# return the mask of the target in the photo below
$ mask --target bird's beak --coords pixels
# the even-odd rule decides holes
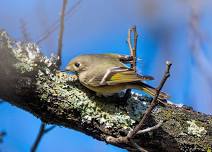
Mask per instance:
[[[68,65],[64,70],[61,70],[61,72],[70,72],[71,70]]]
[[[61,72],[68,72],[68,70],[64,69],[66,70],[61,70]]]

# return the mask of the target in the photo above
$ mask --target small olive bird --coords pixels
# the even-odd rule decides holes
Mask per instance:
[[[106,95],[110,95],[122,91],[120,90],[131,89],[135,89],[142,90],[152,96],[154,96],[156,92],[155,88],[152,87],[142,82],[144,80],[153,80],[153,77],[149,76],[143,76],[138,74],[133,70],[131,68],[127,67],[125,63],[127,63],[131,61],[129,56],[127,56],[116,54],[90,54],[86,55],[81,55],[76,57],[70,61],[65,70],[66,71],[75,72],[77,75],[81,84],[98,94]],[[161,100],[166,99],[169,97],[166,93],[160,92],[159,97],[157,97]]]

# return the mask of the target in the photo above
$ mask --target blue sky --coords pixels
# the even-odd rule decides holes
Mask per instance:
[[[167,92],[171,95],[171,101],[177,103],[183,103],[191,106],[195,109],[199,111],[212,114],[211,108],[212,104],[212,99],[209,86],[203,75],[199,70],[191,56],[189,42],[189,28],[188,24],[190,15],[190,10],[188,4],[184,4],[175,0],[171,1],[153,1],[157,4],[145,8],[147,1],[143,0],[83,0],[79,6],[65,22],[65,30],[63,46],[63,61],[62,68],[66,65],[71,58],[77,55],[85,53],[113,53],[128,54],[129,52],[126,41],[128,28],[133,25],[137,26],[139,36],[138,43],[138,57],[142,59],[138,64],[138,71],[155,77],[155,81],[149,83],[152,85],[157,85],[163,73],[165,66],[165,61],[169,60],[173,62],[173,66],[171,72],[171,76],[163,90]],[[23,22],[24,22],[31,41],[36,42],[45,31],[47,31],[54,21],[58,19],[61,6],[61,1],[55,0],[8,0],[1,2],[0,17],[0,28],[6,29],[11,36],[17,40],[23,40],[21,28]],[[0,149],[4,152],[22,152],[29,151],[30,147],[36,136],[40,125],[40,120],[36,118],[29,113],[19,109],[7,103],[0,104],[0,130],[5,130],[7,133],[3,144],[0,144]],[[68,129],[58,127],[44,137],[37,151],[60,151],[67,152],[71,151],[82,152],[86,151],[89,152],[113,152],[118,151],[123,152],[125,151],[98,141],[81,133]],[[212,24],[210,16],[211,12],[210,2],[205,0],[202,6],[203,8],[201,22],[201,30],[206,36],[209,42],[212,33],[211,24]],[[55,31],[47,40],[43,41],[39,44],[44,54],[48,56],[57,50],[57,45],[58,31]],[[210,62],[212,56],[210,43],[205,43],[203,53]],[[70,9],[77,0],[69,0],[67,9]],[[172,35],[167,38],[167,32]],[[151,7],[154,11],[149,11]]]

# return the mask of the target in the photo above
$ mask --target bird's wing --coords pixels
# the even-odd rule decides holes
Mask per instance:
[[[96,75],[90,75],[86,77],[84,82],[88,85],[93,86],[113,85],[114,85],[122,83],[132,82],[137,81],[149,80],[153,80],[154,78],[150,76],[142,76],[136,73],[132,70],[128,68],[124,67],[112,67],[103,73],[99,74],[95,76]]]
[[[123,63],[127,63],[133,60],[132,56],[127,55],[115,54],[105,54],[105,56],[109,56],[108,57],[116,59]]]
[[[143,76],[136,73],[133,70],[129,69],[126,71],[118,72],[113,74],[109,77],[108,78],[106,82],[107,85],[114,85],[122,83],[132,82],[139,81],[149,80],[153,80],[154,78],[150,76]]]

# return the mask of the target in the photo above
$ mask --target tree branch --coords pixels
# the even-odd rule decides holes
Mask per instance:
[[[141,130],[144,125],[145,122],[148,118],[152,111],[158,103],[158,99],[157,101],[160,92],[166,81],[170,75],[170,69],[172,64],[171,63],[167,61],[167,67],[163,77],[159,85],[156,89],[156,93],[150,105],[145,112],[145,113],[138,125],[128,134],[128,138],[132,138],[136,135],[139,130]]]
[[[58,58],[57,63],[57,69],[61,69],[60,68],[62,61],[62,50],[63,40],[64,26],[64,22],[66,6],[67,6],[68,0],[63,0],[62,9],[61,8],[60,23],[60,28],[58,40],[58,45],[57,54]],[[31,152],[35,152],[39,144],[40,143],[43,136],[50,131],[56,127],[54,126],[53,126],[47,129],[45,123],[42,122],[40,128],[40,130],[36,139],[31,149]]]
[[[118,102],[121,98],[117,95],[110,97],[98,97],[92,92],[85,88],[76,80],[69,75],[56,70],[57,66],[56,63],[57,59],[53,57],[48,59],[41,54],[38,46],[32,43],[25,43],[15,42],[9,37],[5,31],[0,31],[0,98],[14,105],[31,113],[42,120],[45,124],[52,124],[77,130],[99,140],[105,141],[108,136],[118,137],[125,136],[137,125],[144,112],[150,104],[151,99],[146,97],[134,94],[127,100],[127,105],[123,105]],[[144,127],[153,126],[163,119],[163,125],[159,128],[151,133],[145,133],[140,135],[136,135],[133,141],[138,145],[143,147],[149,151],[206,151],[211,145],[212,141],[211,137],[212,131],[212,116],[207,115],[172,105],[165,107],[156,106],[147,121]],[[113,145],[126,149],[133,149],[134,145],[127,145],[122,143]]]

